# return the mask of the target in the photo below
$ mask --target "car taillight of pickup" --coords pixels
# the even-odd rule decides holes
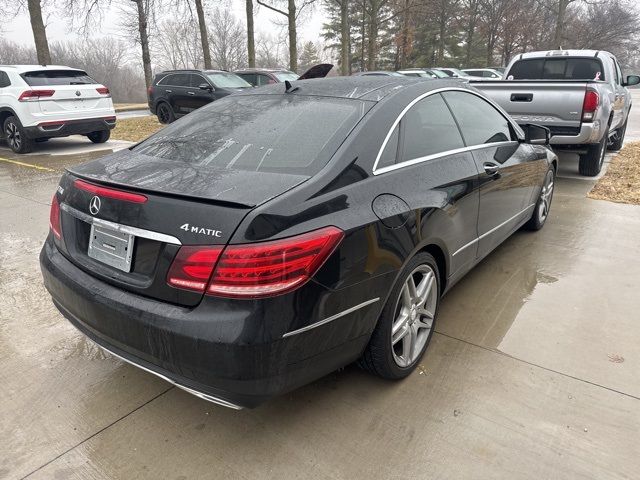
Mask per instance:
[[[623,76],[616,58],[610,52],[585,50],[558,50],[526,53],[516,56],[508,66],[503,81],[473,81],[469,82],[488,96],[504,109],[519,125],[538,124],[548,128],[551,133],[552,148],[573,151],[580,155],[579,170],[581,175],[596,176],[601,170],[607,150],[618,150],[622,147],[632,98],[626,87],[640,83],[640,77],[636,75]]]

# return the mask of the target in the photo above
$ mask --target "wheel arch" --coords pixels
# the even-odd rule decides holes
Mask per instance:
[[[414,255],[421,252],[425,252],[433,256],[438,267],[438,273],[439,273],[441,289],[440,294],[446,291],[447,285],[449,263],[445,252],[441,246],[434,242],[432,242],[421,247]]]
[[[2,129],[7,118],[14,116],[18,118],[17,114],[9,107],[0,107],[0,129]]]

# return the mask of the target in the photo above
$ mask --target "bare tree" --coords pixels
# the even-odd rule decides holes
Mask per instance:
[[[253,0],[245,0],[246,13],[247,35],[247,42],[248,64],[249,68],[254,68],[256,65],[256,54],[255,49],[254,26]]]
[[[202,48],[204,65],[205,69],[211,69],[212,67],[211,56],[209,42],[209,36],[207,30],[206,20],[203,5],[203,0],[194,0],[196,8]]]
[[[0,13],[4,16],[16,16],[26,9],[29,16],[37,57],[37,62],[42,65],[51,64],[51,58],[48,40],[46,33],[46,26],[44,22],[42,0],[0,0]],[[2,33],[2,28],[0,25],[0,33]]]
[[[155,38],[153,44],[155,55],[159,60],[156,66],[161,69],[176,69],[201,68],[204,62],[201,49],[198,47],[199,43],[199,32],[197,27],[193,21],[174,20],[166,20],[158,26],[158,34]]]
[[[298,70],[297,63],[298,56],[297,49],[297,19],[301,12],[308,6],[312,4],[316,0],[303,0],[301,6],[297,7],[295,0],[287,0],[287,9],[286,11],[264,2],[263,0],[256,0],[258,4],[286,17],[287,19],[289,50],[289,68],[295,72]]]
[[[213,11],[211,27],[210,43],[212,48],[212,55],[213,63],[219,68],[225,70],[235,70],[247,64],[247,53],[244,47],[246,39],[246,34],[242,25],[228,9],[223,9],[217,8]]]

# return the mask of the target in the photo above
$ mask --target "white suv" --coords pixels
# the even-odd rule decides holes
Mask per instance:
[[[27,153],[33,149],[34,144],[55,137],[62,137],[77,134],[87,136],[93,143],[105,143],[109,138],[111,129],[115,126],[116,118],[109,89],[98,83],[81,70],[60,66],[14,65],[8,66],[0,64],[0,138],[5,138],[10,148],[17,153]]]

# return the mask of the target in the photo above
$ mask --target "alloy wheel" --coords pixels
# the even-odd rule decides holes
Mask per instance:
[[[167,106],[164,103],[160,105],[158,115],[161,123],[168,123],[170,118],[170,113]]]
[[[548,170],[545,180],[540,196],[540,200],[538,207],[538,211],[539,219],[540,223],[544,223],[549,213],[550,209],[553,192],[554,184],[554,174],[552,170]]]
[[[12,149],[19,150],[22,143],[20,132],[17,125],[13,122],[9,122],[6,126],[6,134],[8,142]]]
[[[391,340],[393,358],[397,365],[405,368],[411,366],[419,357],[431,333],[438,300],[438,288],[436,274],[430,266],[424,264],[418,266],[407,278],[401,290],[395,309],[396,315],[392,325]]]

